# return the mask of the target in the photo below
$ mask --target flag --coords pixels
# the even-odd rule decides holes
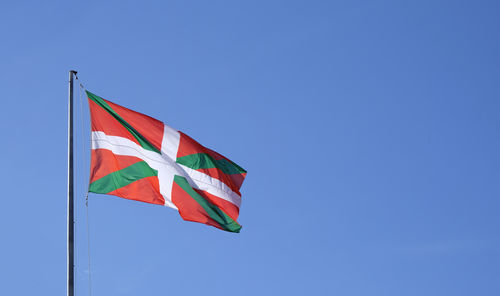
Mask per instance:
[[[184,220],[207,224],[231,232],[239,232],[241,227],[237,222],[241,200],[240,188],[246,175],[246,171],[230,160],[218,153],[203,146],[188,136],[155,119],[113,103],[87,91],[91,117],[91,138],[92,144],[89,192],[113,195],[128,199],[166,206],[177,210]]]

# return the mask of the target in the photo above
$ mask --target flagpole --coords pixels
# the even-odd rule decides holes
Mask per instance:
[[[73,160],[74,162],[73,155],[73,77],[78,72],[70,69],[69,73],[68,118],[68,179],[67,186],[68,184],[67,217],[67,265],[67,296],[74,296],[74,195]]]

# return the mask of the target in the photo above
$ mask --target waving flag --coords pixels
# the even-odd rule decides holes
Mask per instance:
[[[91,113],[92,141],[91,174],[89,192],[113,195],[128,199],[167,206],[178,210],[181,216],[185,220],[203,223],[231,232],[239,232],[241,227],[237,222],[241,200],[240,188],[246,175],[246,171],[236,164],[218,153],[203,146],[188,136],[155,119],[113,103],[87,91]]]

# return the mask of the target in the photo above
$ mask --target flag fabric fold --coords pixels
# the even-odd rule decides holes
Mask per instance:
[[[218,153],[203,146],[185,134],[175,130],[158,120],[113,103],[87,91],[91,117],[91,138],[92,144],[89,192],[113,195],[128,199],[166,206],[176,209],[184,220],[202,223],[232,232],[239,232],[241,228],[237,221],[241,200],[240,189],[247,172],[235,163]]]

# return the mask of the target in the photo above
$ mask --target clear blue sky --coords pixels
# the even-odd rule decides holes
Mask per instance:
[[[241,234],[227,233],[201,224],[185,222],[172,209],[101,195],[90,195],[90,228],[93,295],[416,295],[500,295],[500,138],[500,22],[498,1],[7,1],[0,8],[0,85],[3,95],[0,120],[3,137],[2,206],[0,210],[2,295],[64,295],[66,276],[66,119],[68,70],[75,68],[88,89],[108,99],[161,120],[237,162],[249,172],[242,189]],[[78,139],[77,293],[88,295],[88,272],[84,192],[88,170],[88,151],[84,152],[81,119],[77,120]],[[88,134],[88,118],[84,118],[85,130]]]

